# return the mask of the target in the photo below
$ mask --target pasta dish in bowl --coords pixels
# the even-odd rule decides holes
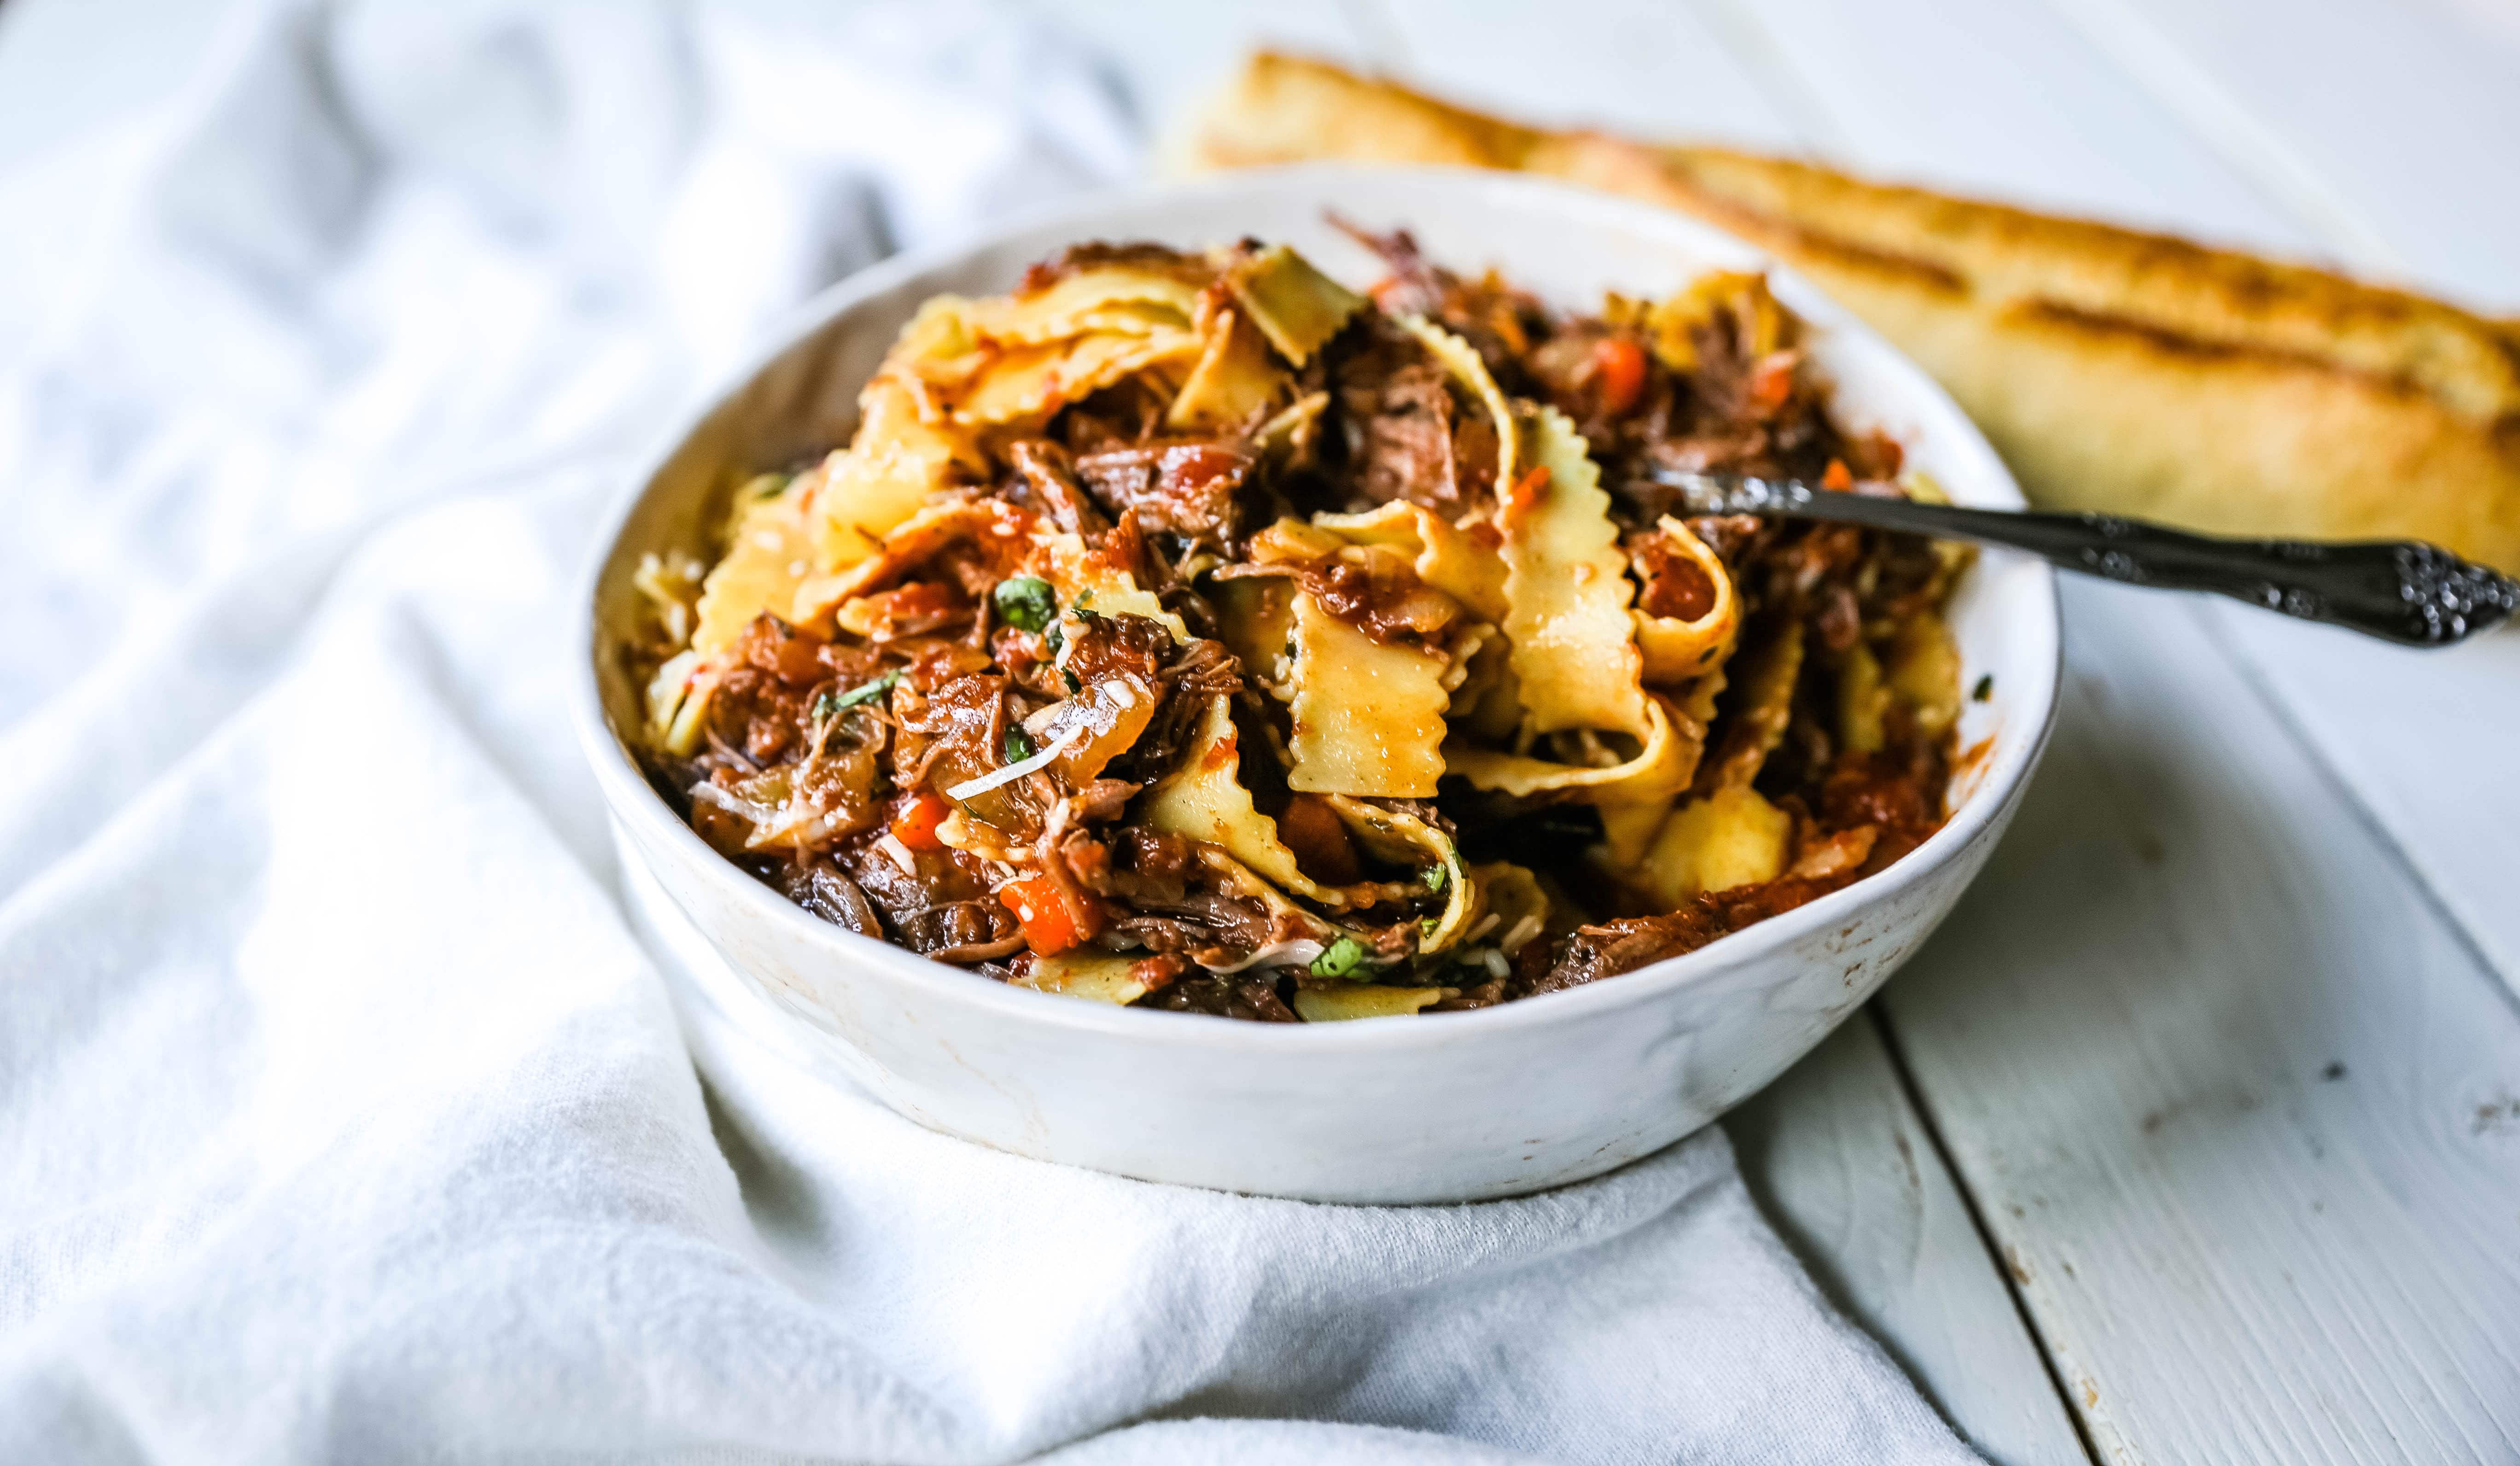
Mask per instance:
[[[1352,293],[1285,247],[1075,246],[1033,267],[1009,296],[926,300],[869,388],[853,442],[798,473],[761,475],[741,490],[716,564],[646,562],[663,657],[650,672],[649,767],[709,844],[825,919],[996,979],[1056,993],[1251,1019],[1322,1021],[1480,1007],[1629,971],[1825,893],[1896,858],[1939,827],[1959,689],[1940,608],[1968,552],[1879,530],[1670,515],[1665,491],[1619,474],[1638,462],[1758,473],[1898,492],[1898,443],[1840,430],[1797,349],[1801,324],[1755,273],[1711,272],[1659,301],[1611,298],[1597,315],[1559,315],[1498,275],[1463,279],[1395,233],[1366,239],[1389,270],[1367,294]]]
[[[1364,1199],[1481,1194],[1566,1178],[1740,1096],[1687,1093],[1580,1161],[1435,1160],[1443,1180],[1327,1180],[1299,1102],[1237,1099],[1242,1079],[1100,1076],[1053,1099],[1032,1072],[1006,1121],[948,1115],[886,1014],[939,1006],[967,1026],[945,1067],[979,1068],[1002,1098],[1017,1073],[1183,1043],[1290,1091],[1408,1033],[1459,1033],[1467,1070],[1518,1010],[1564,1012],[1636,984],[1620,1007],[1716,1002],[1725,983],[1665,978],[1748,941],[1738,967],[1775,989],[1834,911],[1839,974],[1813,1014],[1726,1019],[1755,1030],[1752,1088],[1885,977],[1975,867],[2045,730],[2054,665],[2046,573],[1910,536],[1778,520],[1689,518],[1644,476],[1650,468],[1796,476],[1853,493],[2010,493],[1999,468],[1927,386],[1796,284],[1700,228],[1539,185],[1311,170],[1183,190],[1138,208],[1018,229],[984,251],[859,287],[884,309],[843,304],[694,429],[632,506],[597,575],[597,757],[629,851],[738,973],[836,1039],[835,1066],[922,1119],[1001,1144],[1050,1111],[1098,1112],[1106,1130],[1164,1129],[1125,1105],[1203,1083],[1201,1101],[1281,1129],[1276,1160],[1184,1159],[1182,1137],[1070,1136],[1013,1147],[1162,1178]],[[1572,198],[1643,233],[1535,256],[1547,212]],[[1222,1035],[1327,1024],[1354,1041],[1278,1054]],[[990,1065],[964,1052],[984,1032],[1024,1056]]]

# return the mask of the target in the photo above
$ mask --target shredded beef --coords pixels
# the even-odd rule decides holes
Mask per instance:
[[[1001,945],[1018,934],[1013,916],[988,893],[980,877],[954,851],[915,851],[916,876],[901,868],[890,853],[871,842],[845,848],[839,857],[846,872],[880,914],[887,937],[922,955],[946,954],[963,949]]]
[[[1241,447],[1215,440],[1175,441],[1107,449],[1079,457],[1075,468],[1095,499],[1113,516],[1133,511],[1142,529],[1220,546],[1237,546],[1258,517],[1246,512],[1243,489],[1256,459]]]
[[[780,884],[784,895],[812,914],[863,936],[881,939],[883,933],[881,922],[864,891],[827,855],[821,855],[804,864],[784,867]]]
[[[1167,773],[1179,762],[1182,750],[1203,722],[1213,699],[1238,693],[1243,685],[1238,663],[1219,642],[1201,639],[1172,647],[1158,678],[1162,698],[1156,713],[1129,751],[1111,764],[1109,772],[1118,777],[1147,783]]]
[[[1076,481],[1065,448],[1045,439],[1023,439],[1011,444],[1007,454],[1031,501],[1061,530],[1090,539],[1109,532],[1110,522]]]
[[[1261,980],[1236,975],[1186,977],[1139,999],[1138,1006],[1252,1021],[1287,1023],[1300,1021],[1269,983]]]
[[[1257,904],[1214,891],[1192,889],[1176,901],[1145,900],[1135,912],[1116,918],[1110,929],[1156,952],[1197,958],[1223,959],[1221,966],[1267,945],[1276,939],[1269,914]]]
[[[1810,901],[1847,883],[1845,878],[1816,880],[1786,879],[1701,895],[1674,912],[1583,926],[1552,947],[1536,941],[1522,951],[1508,994],[1516,997],[1560,990],[1628,972],[1694,950],[1722,937]]]
[[[1456,452],[1456,413],[1448,374],[1416,339],[1386,327],[1364,349],[1342,360],[1334,370],[1334,389],[1347,430],[1348,483],[1354,496],[1370,504],[1404,499],[1440,511],[1459,511],[1465,499],[1464,480]],[[1485,429],[1486,458],[1492,466],[1497,455],[1493,427]],[[1478,447],[1478,428],[1463,433],[1470,448]]]

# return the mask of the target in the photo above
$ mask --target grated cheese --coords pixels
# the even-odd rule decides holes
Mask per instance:
[[[1089,730],[1080,721],[1027,758],[949,788],[946,797],[961,802],[1001,787],[1047,766]]]
[[[919,874],[913,854],[897,836],[888,831],[876,842],[876,847],[894,862],[906,875],[917,878]]]
[[[1324,943],[1308,939],[1292,939],[1268,944],[1255,950],[1238,963],[1206,969],[1217,974],[1230,974],[1260,966],[1308,966],[1325,951]]]

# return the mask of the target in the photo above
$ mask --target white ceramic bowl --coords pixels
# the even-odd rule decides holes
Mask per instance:
[[[1493,1198],[1582,1179],[1657,1150],[1704,1124],[1778,1076],[1855,1009],[1924,940],[1989,855],[2048,737],[2057,677],[2058,636],[2052,574],[2044,564],[1991,551],[1964,579],[1950,611],[1968,687],[1991,674],[1992,699],[1964,702],[1961,747],[1991,743],[1955,777],[1953,818],[1930,841],[1883,873],[1691,953],[1613,980],[1473,1012],[1311,1026],[1267,1025],[1107,1006],[1004,986],[812,918],[713,852],[653,793],[619,737],[640,715],[615,634],[636,612],[629,577],[643,551],[698,547],[739,471],[781,467],[847,440],[857,389],[919,302],[937,292],[989,293],[1012,287],[1025,265],[1076,241],[1148,239],[1191,247],[1246,236],[1287,242],[1352,284],[1378,274],[1372,258],[1324,220],[1326,207],[1372,228],[1407,226],[1432,258],[1462,270],[1493,266],[1558,305],[1595,307],[1603,289],[1658,296],[1712,268],[1770,267],[1778,294],[1817,328],[1813,352],[1849,426],[1886,429],[1961,504],[2017,508],[2020,494],[1995,454],[1938,387],[1813,288],[1735,240],[1670,213],[1556,185],[1471,172],[1309,167],[1256,173],[1088,202],[1031,217],[971,246],[900,257],[849,279],[811,302],[773,352],[677,435],[625,502],[590,573],[589,665],[575,699],[582,741],[606,796],[622,854],[745,980],[736,998],[772,1006],[816,1070],[854,1080],[917,1122],[1024,1155],[1156,1180],[1328,1201],[1400,1203]]]

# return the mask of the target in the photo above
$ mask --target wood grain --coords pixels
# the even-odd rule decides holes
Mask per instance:
[[[1827,131],[1842,140],[1823,160],[1882,177],[2285,254],[2321,253],[2321,242],[2258,194],[2256,188],[2045,5],[2007,0],[1943,0],[1934,4],[1822,0],[1694,0],[1701,7],[1731,7],[1799,72],[1798,88],[1827,108]]]
[[[2125,63],[2130,75],[2206,133],[2221,115],[2245,119],[2241,135],[2221,140],[2233,160],[2287,193],[2313,192],[2291,211],[2341,246],[2367,241],[2376,253],[2362,262],[2492,311],[2520,312],[2520,274],[2513,271],[2513,247],[2520,242],[2520,191],[2511,187],[2520,138],[2520,63],[2507,40],[2442,7],[2408,0],[2323,0],[2304,6],[2250,0],[2050,0]]]
[[[1651,135],[1731,139],[1752,147],[1791,147],[1805,141],[1794,116],[1770,97],[1758,79],[1739,66],[1691,9],[1656,0],[1598,0],[1552,9],[1547,24],[1533,24],[1530,5],[1509,0],[1385,0],[1394,30],[1406,48],[1394,71],[1407,78],[1442,79],[1471,106],[1493,106],[1522,120],[1546,124],[1606,126]]]
[[[2515,996],[2520,996],[2520,630],[2512,628],[2437,653],[2418,653],[2278,618],[2217,606],[2213,618],[2222,636],[2283,708],[2362,812],[2386,837]]]
[[[2090,1434],[2113,1459],[2158,1461],[2507,1460],[2520,1450],[2520,1010],[2207,633],[2198,607],[2182,600],[2080,581],[2068,587],[2069,667],[2060,730],[2014,829],[1949,925],[1884,994],[1898,1043],[2020,1287]]]
[[[1837,1307],[1874,1334],[1974,1448],[2005,1466],[2089,1459],[2022,1319],[1930,1135],[1909,1102],[1868,1013],[1851,1020],[1803,1062],[1725,1121],[1745,1176],[1763,1210]]]

